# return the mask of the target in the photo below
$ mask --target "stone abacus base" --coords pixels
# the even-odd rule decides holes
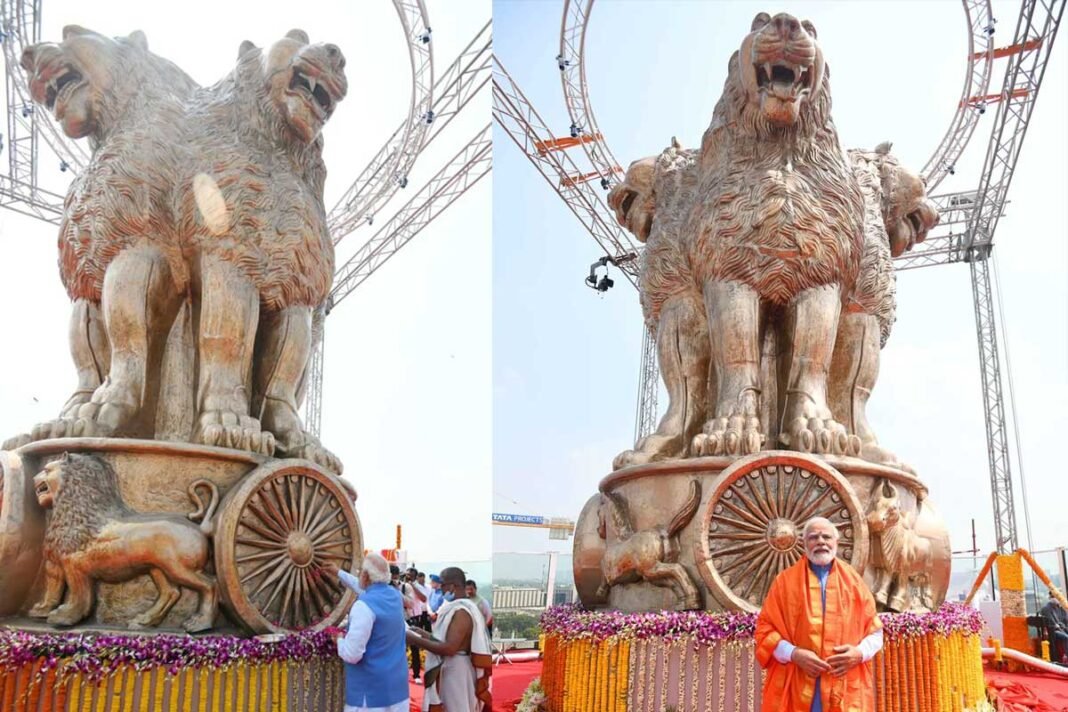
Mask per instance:
[[[746,635],[707,642],[689,636],[637,637],[630,633],[594,638],[598,613],[585,613],[583,625],[590,628],[590,636],[582,637],[574,627],[569,634],[547,630],[541,683],[549,702],[548,712],[726,712],[759,712],[761,705],[763,673],[755,659],[751,628]],[[972,630],[943,625],[941,630],[930,630],[919,615],[904,614],[912,618],[892,623],[893,616],[883,616],[887,626],[884,648],[871,662],[874,671],[876,712],[958,712],[991,708],[986,700],[979,635]]]
[[[172,675],[163,666],[139,670],[127,665],[94,682],[77,672],[65,677],[62,666],[41,674],[42,660],[17,668],[0,671],[0,711],[9,712],[218,712],[335,712],[343,707],[343,675],[340,660],[327,658],[310,661],[257,664],[233,663],[223,668],[183,669]]]

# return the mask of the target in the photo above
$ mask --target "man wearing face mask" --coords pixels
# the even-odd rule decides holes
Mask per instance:
[[[806,522],[802,533],[805,557],[779,574],[769,590],[758,618],[755,637],[757,660],[768,671],[763,690],[763,708],[794,712],[873,712],[875,703],[872,672],[867,662],[883,647],[882,624],[877,616],[874,598],[859,573],[848,564],[836,559],[839,532],[829,520],[819,517]]]
[[[451,567],[443,570],[440,576],[444,602],[438,609],[432,636],[412,627],[408,631],[408,643],[428,651],[424,679],[426,689],[422,711],[439,710],[446,712],[489,712],[492,704],[489,682],[492,666],[490,643],[484,619],[476,604],[466,597],[466,576],[460,568]]]
[[[337,640],[338,653],[345,664],[345,712],[409,712],[409,698],[403,606],[400,593],[390,585],[390,571],[388,563],[380,555],[372,553],[365,556],[358,578],[330,563],[323,567],[325,572],[335,576],[345,585],[358,594],[359,598],[350,610],[348,632]]]

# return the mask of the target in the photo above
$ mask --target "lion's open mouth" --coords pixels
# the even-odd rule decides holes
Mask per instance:
[[[78,71],[72,68],[68,68],[65,72],[52,77],[47,84],[45,100],[46,107],[50,110],[53,110],[58,100],[66,100],[82,81],[83,77]]]
[[[325,116],[332,113],[334,105],[334,100],[329,91],[315,78],[304,73],[299,69],[294,68],[289,87],[290,91],[296,91],[306,94],[308,99],[318,107]]]
[[[42,481],[35,485],[35,494],[38,499],[48,494],[49,490],[48,486],[46,482]]]
[[[906,214],[906,219],[909,223],[915,236],[921,234],[926,230],[918,211],[914,211]]]
[[[811,90],[813,78],[812,65],[791,64],[779,61],[773,62],[766,61],[760,64],[754,64],[757,80],[758,88],[770,90],[778,96],[796,96],[804,89]]]

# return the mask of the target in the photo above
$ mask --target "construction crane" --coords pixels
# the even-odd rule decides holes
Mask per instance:
[[[963,0],[968,37],[964,88],[948,130],[921,172],[931,193],[948,174],[952,174],[988,106],[998,106],[987,149],[987,156],[975,190],[931,196],[942,212],[942,221],[923,244],[895,261],[898,270],[964,261],[970,264],[982,377],[997,549],[1011,552],[1018,544],[994,314],[994,297],[988,266],[996,223],[1004,211],[1007,191],[1064,8],[1064,0],[1023,0],[1012,43],[998,49],[994,45],[995,23],[989,0]],[[498,60],[494,75],[494,117],[610,257],[620,252],[617,245],[626,239],[617,227],[606,240],[604,224],[615,225],[606,204],[592,190],[579,195],[569,184],[580,175],[584,186],[592,181],[607,189],[621,178],[622,170],[609,149],[590,104],[585,72],[585,39],[594,0],[565,0],[557,60],[573,140],[556,138]],[[658,382],[655,337],[645,329],[641,362],[635,432],[637,438],[655,429]],[[590,167],[580,168],[572,158],[547,160],[543,146],[563,151],[580,147]],[[995,60],[1008,59],[1002,91],[995,93],[988,91]],[[632,265],[636,265],[642,247],[634,245]]]

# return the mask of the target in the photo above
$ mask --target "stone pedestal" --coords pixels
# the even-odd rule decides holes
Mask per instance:
[[[319,630],[340,621],[351,604],[354,595],[321,570],[328,561],[351,570],[357,569],[363,552],[362,535],[354,506],[355,492],[336,476],[305,460],[281,460],[234,449],[158,441],[98,438],[65,438],[28,443],[14,452],[0,452],[3,498],[0,502],[0,615],[10,623],[36,629],[48,628],[44,620],[25,617],[44,592],[45,528],[56,525],[55,516],[39,503],[33,476],[67,454],[87,455],[110,466],[117,478],[120,513],[111,516],[115,526],[122,527],[124,541],[137,540],[136,529],[143,524],[189,527],[188,519],[197,507],[189,491],[199,481],[217,492],[216,508],[208,507],[206,528],[210,551],[206,574],[215,581],[220,605],[212,629],[266,633]],[[117,581],[93,575],[95,604],[90,615],[78,624],[78,629],[123,629],[152,606],[160,591],[141,561],[131,560],[129,575]],[[171,581],[180,591],[180,597],[155,629],[179,631],[198,607],[198,595],[179,581]],[[70,482],[61,485],[56,497],[77,496]],[[86,507],[116,504],[93,500]],[[87,535],[89,547],[100,533]]]
[[[920,481],[905,471],[847,457],[818,457],[790,451],[766,451],[742,458],[709,457],[634,466],[618,470],[602,480],[598,493],[584,506],[576,527],[574,550],[575,579],[581,601],[588,607],[638,611],[694,609],[757,611],[775,575],[803,556],[800,534],[805,521],[814,516],[828,517],[840,530],[839,556],[863,573],[882,609],[898,611],[938,608],[948,587],[950,556],[948,536]]]

